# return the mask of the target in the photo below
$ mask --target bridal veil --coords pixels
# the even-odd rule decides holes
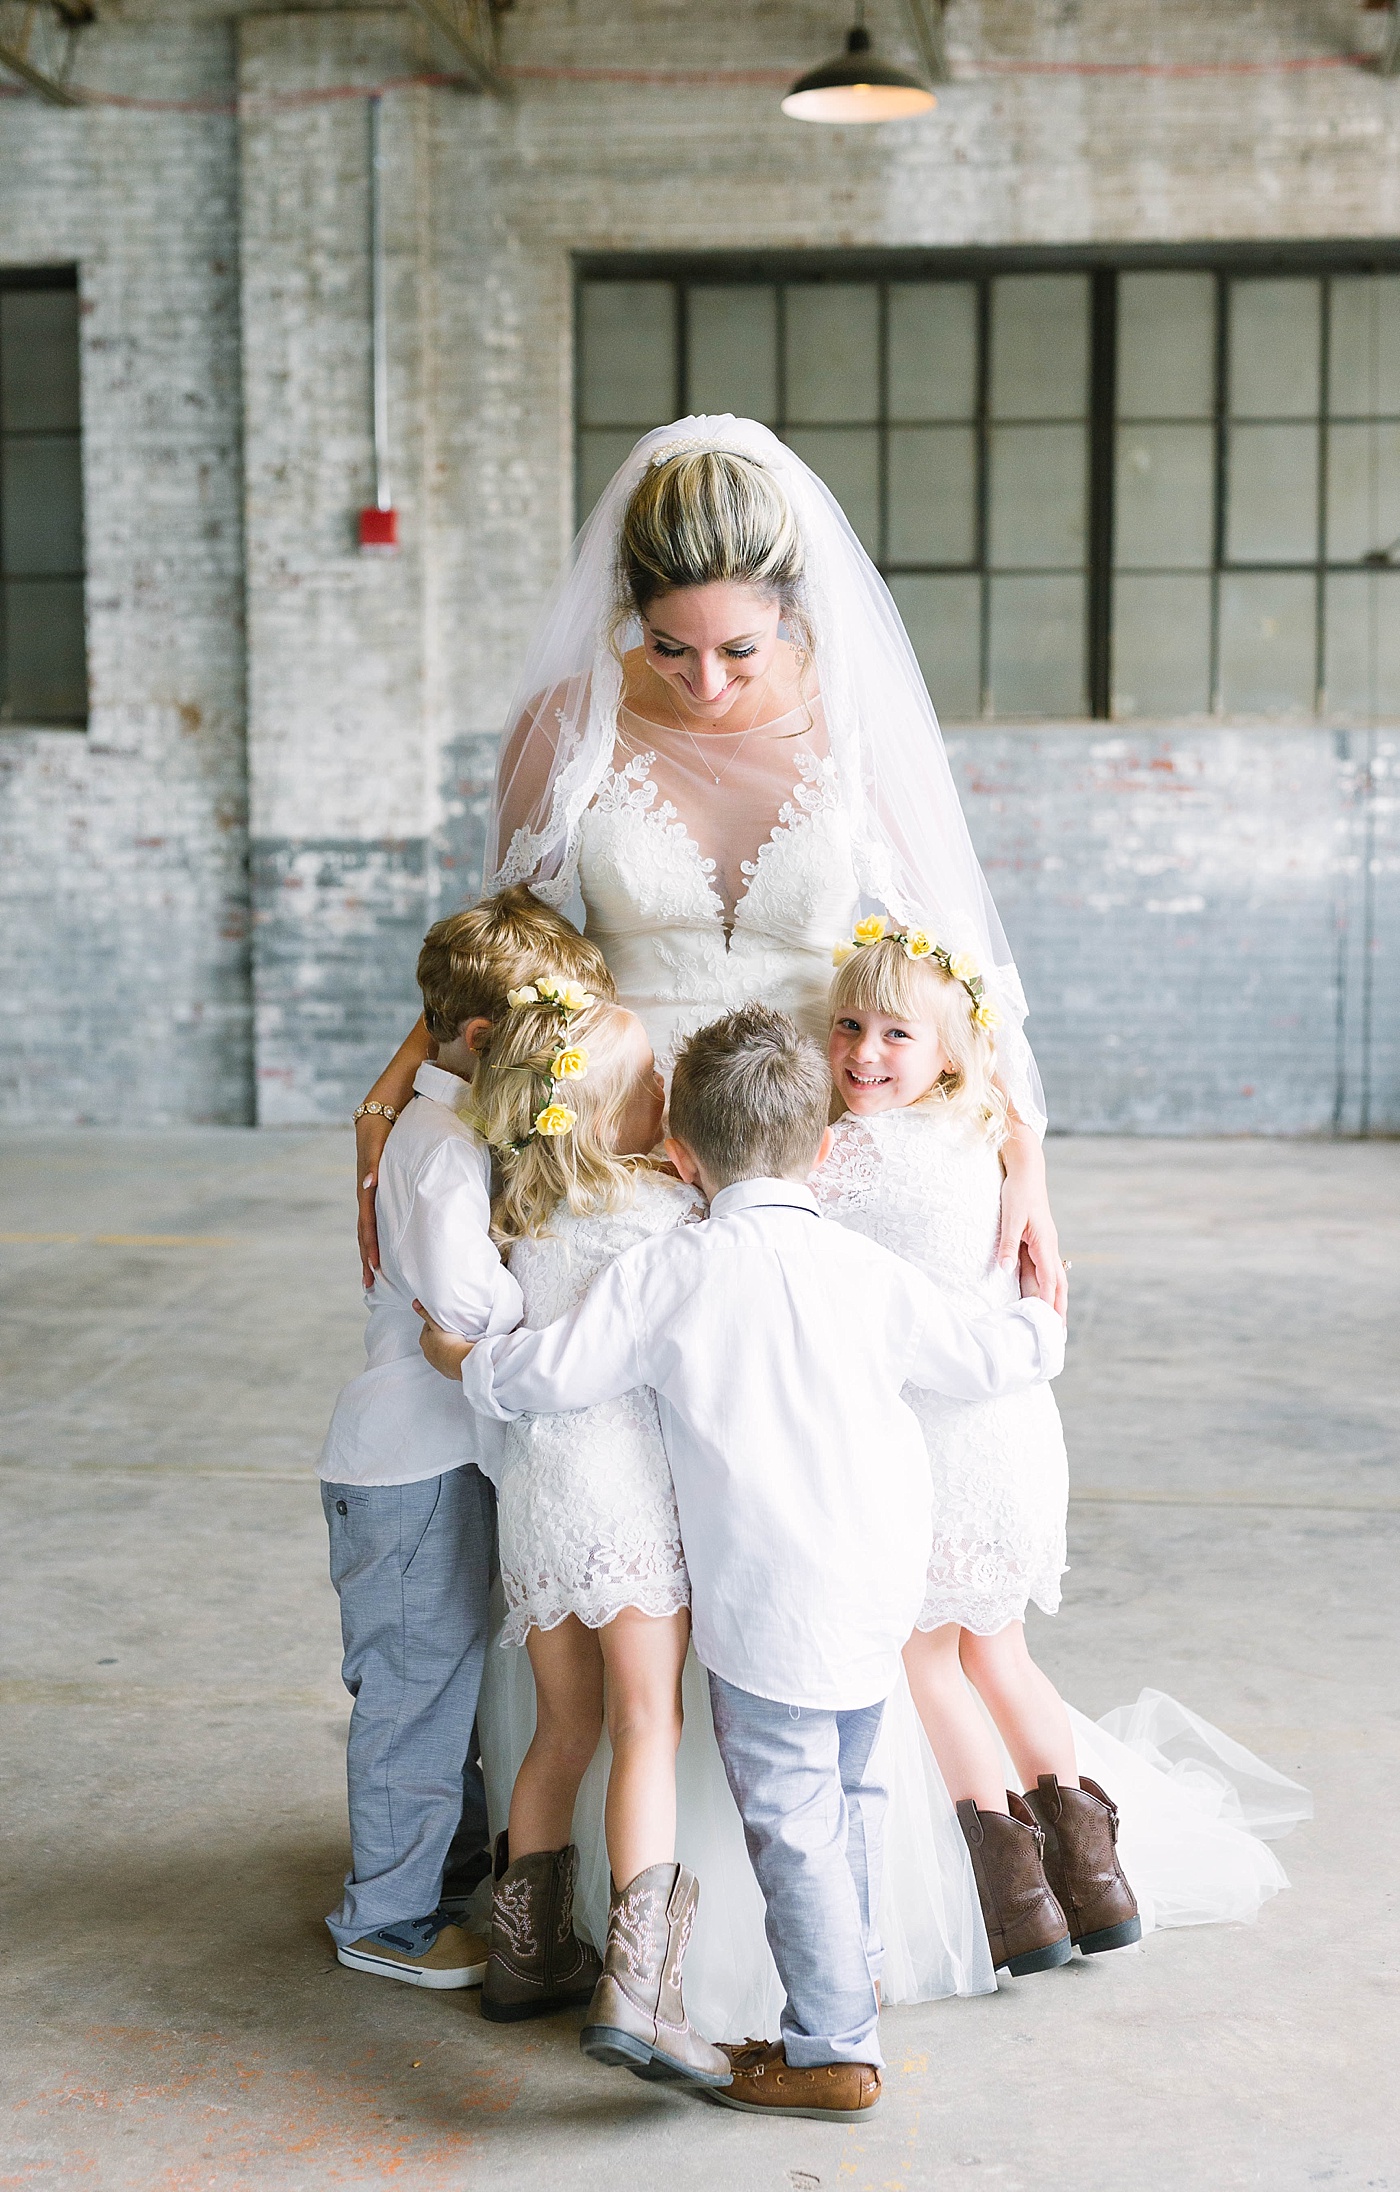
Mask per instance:
[[[618,549],[622,516],[633,489],[649,465],[675,450],[715,447],[763,464],[779,482],[797,518],[804,545],[803,603],[814,637],[815,668],[864,906],[919,925],[978,963],[1002,1020],[997,1037],[1001,1077],[1021,1117],[1043,1131],[1044,1095],[1023,1028],[1026,1002],[1006,938],[970,839],[931,701],[892,596],[827,487],[774,433],[756,422],[726,415],[690,417],[644,435],[609,484],[577,539],[532,637],[502,743],[487,864],[488,889],[526,880],[561,907],[574,890],[579,824],[613,759],[623,672],[610,640],[622,594]],[[617,642],[623,650],[641,640],[635,624]]]

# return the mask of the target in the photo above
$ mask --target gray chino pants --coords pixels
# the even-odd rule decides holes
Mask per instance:
[[[764,1898],[766,1935],[787,1996],[780,2025],[789,2063],[804,2068],[845,2061],[881,2065],[875,1985],[883,1958],[876,1923],[880,1895],[882,1835],[887,1792],[870,1768],[885,1703],[843,1713],[793,1707],[743,1692],[710,1673],[709,1683],[716,1736],[731,1789],[742,1818],[747,1848]]]
[[[487,1840],[484,1790],[473,1758],[474,1726],[486,1646],[490,1583],[495,1547],[495,1495],[488,1481],[471,1465],[401,1487],[321,1484],[330,1539],[330,1572],[341,1606],[344,1684],[355,1699],[346,1749],[352,1864],[341,1905],[326,1921],[338,1945],[435,1910],[442,1892],[444,1866]]]

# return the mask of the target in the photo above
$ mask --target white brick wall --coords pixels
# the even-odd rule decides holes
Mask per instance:
[[[399,560],[366,564],[353,553],[353,517],[369,493],[365,112],[361,99],[278,100],[413,75],[430,57],[414,20],[401,11],[247,14],[237,27],[241,130],[217,116],[62,115],[7,101],[0,150],[0,258],[78,259],[83,266],[94,733],[0,740],[14,1010],[0,1099],[18,1114],[242,1116],[247,1099],[241,921],[242,692],[235,254],[241,252],[242,424],[246,457],[248,732],[256,855],[258,1070],[264,1119],[342,1116],[411,1007],[412,954],[424,921],[463,888],[478,839],[492,735],[569,526],[571,254],[581,252],[1381,236],[1400,228],[1400,86],[1334,61],[1384,26],[1341,0],[1261,0],[1227,10],[1140,0],[957,0],[947,19],[955,63],[1324,63],[1272,74],[979,74],[943,88],[933,120],[867,132],[807,128],[778,114],[780,83],[662,84],[527,79],[502,103],[424,87],[385,94]],[[1103,821],[1126,806],[1104,789],[1106,727],[956,737],[971,819],[1025,966],[1060,1124],[1300,1129],[1329,1123],[1336,1085],[1336,967],[1347,967],[1345,1124],[1359,1125],[1361,959],[1361,896],[1372,901],[1371,1119],[1400,1123],[1394,1039],[1380,1007],[1397,931],[1389,810],[1356,800],[1357,760],[1324,733],[1134,733],[1130,810],[1143,853],[1134,866]],[[840,11],[816,0],[735,8],[710,0],[588,7],[523,0],[506,20],[506,58],[529,67],[798,72],[837,43]],[[170,98],[231,91],[230,27],[170,0],[84,44],[83,80]],[[1301,1095],[1288,1019],[1301,986],[1309,1003]],[[889,49],[908,52],[894,0],[870,13]],[[88,986],[81,938],[100,915],[102,976]],[[54,1003],[75,994],[74,963],[86,1034],[75,1044]],[[1240,1016],[1221,1005],[1235,961],[1248,961]],[[1171,870],[1173,913],[1149,870]],[[1170,963],[1170,996],[1143,973]]]

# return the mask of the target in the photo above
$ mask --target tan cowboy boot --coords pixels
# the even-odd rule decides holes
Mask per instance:
[[[507,1836],[502,1832],[496,1843],[489,1957],[482,1989],[482,2014],[491,2021],[517,2021],[587,2002],[599,1977],[601,1959],[573,1932],[573,1894],[578,1852],[572,1843],[559,1851],[532,1853],[510,1864]]]
[[[700,1891],[695,1876],[677,1863],[663,1863],[645,1869],[622,1890],[613,1887],[604,1968],[593,1995],[580,2041],[583,2052],[599,2062],[626,2068],[652,2082],[688,2081],[711,2087],[728,2085],[732,2074],[728,2058],[689,2027],[682,1994],[682,1967]]]
[[[1072,1942],[1087,1956],[1135,1943],[1141,1938],[1141,1922],[1135,1898],[1117,1858],[1118,1813],[1115,1805],[1098,1784],[1082,1777],[1077,1791],[1063,1787],[1054,1775],[1044,1774],[1025,1798],[1043,1829],[1045,1872],[1065,1913]]]
[[[1018,1795],[1008,1791],[1009,1815],[979,1810],[971,1798],[958,1802],[957,1815],[969,1848],[994,1967],[1020,1976],[1063,1965],[1073,1953],[1066,1919],[1047,1880],[1043,1863],[1044,1836],[1033,1813]]]

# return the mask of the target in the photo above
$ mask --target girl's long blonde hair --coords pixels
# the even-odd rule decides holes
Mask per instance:
[[[493,1203],[493,1236],[501,1245],[549,1231],[549,1219],[562,1202],[577,1216],[625,1208],[632,1200],[636,1175],[650,1167],[648,1158],[618,1155],[614,1146],[623,1115],[637,1082],[627,1039],[635,1017],[614,1003],[598,1000],[569,1015],[567,1023],[550,1004],[538,1001],[510,1008],[494,1029],[472,1080],[472,1120],[497,1157],[503,1181]],[[538,1133],[534,1121],[552,1104],[560,1104],[576,1115],[570,1132],[555,1134]],[[586,1074],[555,1082],[550,1065],[565,1048],[586,1052]]]
[[[893,935],[860,947],[840,966],[831,985],[829,999],[831,1022],[850,1009],[875,1012],[892,1018],[932,1022],[949,1065],[939,1080],[917,1101],[920,1108],[940,1105],[999,1149],[1009,1130],[1008,1101],[995,1080],[996,1057],[992,1031],[973,1019],[974,1001],[961,981],[944,970],[932,956],[911,959]]]

